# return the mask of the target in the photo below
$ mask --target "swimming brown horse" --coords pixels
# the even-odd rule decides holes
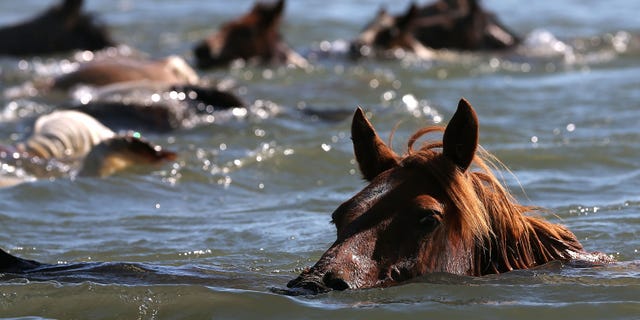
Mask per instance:
[[[399,156],[383,143],[361,109],[356,110],[352,125],[352,136],[355,154],[361,172],[369,184],[360,192],[339,206],[332,214],[332,220],[337,229],[337,240],[320,258],[316,264],[288,283],[293,293],[316,293],[331,290],[357,289],[390,286],[431,272],[444,272],[459,275],[479,276],[530,268],[555,260],[578,260],[593,264],[611,262],[611,258],[605,254],[586,252],[574,234],[564,227],[535,216],[536,208],[520,205],[498,181],[491,170],[491,155],[478,149],[478,120],[475,112],[469,103],[463,98],[446,129],[439,127],[429,127],[418,130],[409,140],[407,155]],[[444,131],[442,142],[430,142],[415,150],[415,142],[425,134]]]
[[[115,44],[104,27],[97,24],[93,16],[81,12],[83,0],[64,0],[62,3],[31,19],[11,26],[0,28],[0,55],[10,55],[17,56],[61,53],[74,50],[98,50]]]
[[[448,49],[472,51],[491,50],[503,50],[513,48],[521,42],[520,38],[513,32],[500,23],[496,16],[481,7],[478,0],[440,0],[422,7],[412,4],[404,15],[391,16],[382,8],[374,20],[366,26],[357,39],[351,43],[350,52],[353,57],[366,56],[373,53],[384,54],[388,51],[399,49],[417,53],[421,58],[424,54],[424,48],[437,49]]]
[[[204,68],[228,66],[234,60],[240,59],[261,64],[287,64],[299,67],[307,66],[307,61],[291,49],[283,40],[279,30],[285,5],[285,0],[279,0],[272,4],[256,3],[249,13],[235,20],[223,24],[218,32],[197,44],[194,49],[194,53],[198,67]]]

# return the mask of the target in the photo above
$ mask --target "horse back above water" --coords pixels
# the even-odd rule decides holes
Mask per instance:
[[[542,219],[537,208],[519,204],[491,171],[499,165],[498,161],[478,146],[478,121],[475,111],[467,101],[462,98],[453,117],[447,127],[427,127],[419,130],[409,139],[407,155],[400,156],[390,149],[379,137],[361,109],[356,111],[352,124],[352,134],[355,156],[362,174],[369,184],[361,191],[338,207],[331,216],[337,230],[337,240],[320,258],[317,263],[287,285],[293,292],[316,293],[335,289],[339,290],[390,286],[428,273],[443,272],[460,275],[479,276],[535,267],[554,260],[578,261],[593,265],[614,261],[609,255],[586,252],[574,234],[565,227]],[[427,142],[419,148],[415,148],[416,141],[424,135],[444,131],[441,142]]]

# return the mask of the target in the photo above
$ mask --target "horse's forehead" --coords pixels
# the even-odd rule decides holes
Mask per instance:
[[[349,200],[349,203],[352,204],[351,208],[356,207],[361,210],[365,211],[369,209],[381,199],[388,195],[393,190],[397,188],[401,183],[405,181],[405,175],[397,170],[392,169],[381,174],[374,179],[370,184]]]

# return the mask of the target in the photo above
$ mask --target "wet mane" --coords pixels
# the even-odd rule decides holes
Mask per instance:
[[[444,192],[445,210],[441,226],[435,230],[432,238],[423,254],[426,271],[440,271],[460,273],[478,276],[487,274],[507,272],[511,270],[528,268],[557,259],[568,260],[583,252],[583,248],[572,233],[564,227],[525,214],[539,212],[539,208],[520,205],[492,172],[499,168],[506,168],[495,157],[481,148],[474,156],[472,168],[464,172],[445,159],[439,150],[443,146],[442,142],[426,141],[418,150],[414,149],[417,140],[427,134],[435,132],[442,132],[445,128],[433,126],[421,129],[412,135],[408,141],[407,155],[399,162],[401,167],[416,168],[428,175],[430,183],[436,183]]]

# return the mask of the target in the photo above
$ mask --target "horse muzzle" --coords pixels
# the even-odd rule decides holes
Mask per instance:
[[[320,294],[335,290],[343,291],[351,288],[351,285],[346,281],[333,272],[328,272],[321,276],[314,274],[304,274],[295,279],[290,281],[287,286],[290,290],[287,292],[292,295],[301,295]]]
[[[356,60],[362,58],[367,57],[371,55],[371,47],[359,41],[354,41],[350,43],[348,53],[350,59]]]

